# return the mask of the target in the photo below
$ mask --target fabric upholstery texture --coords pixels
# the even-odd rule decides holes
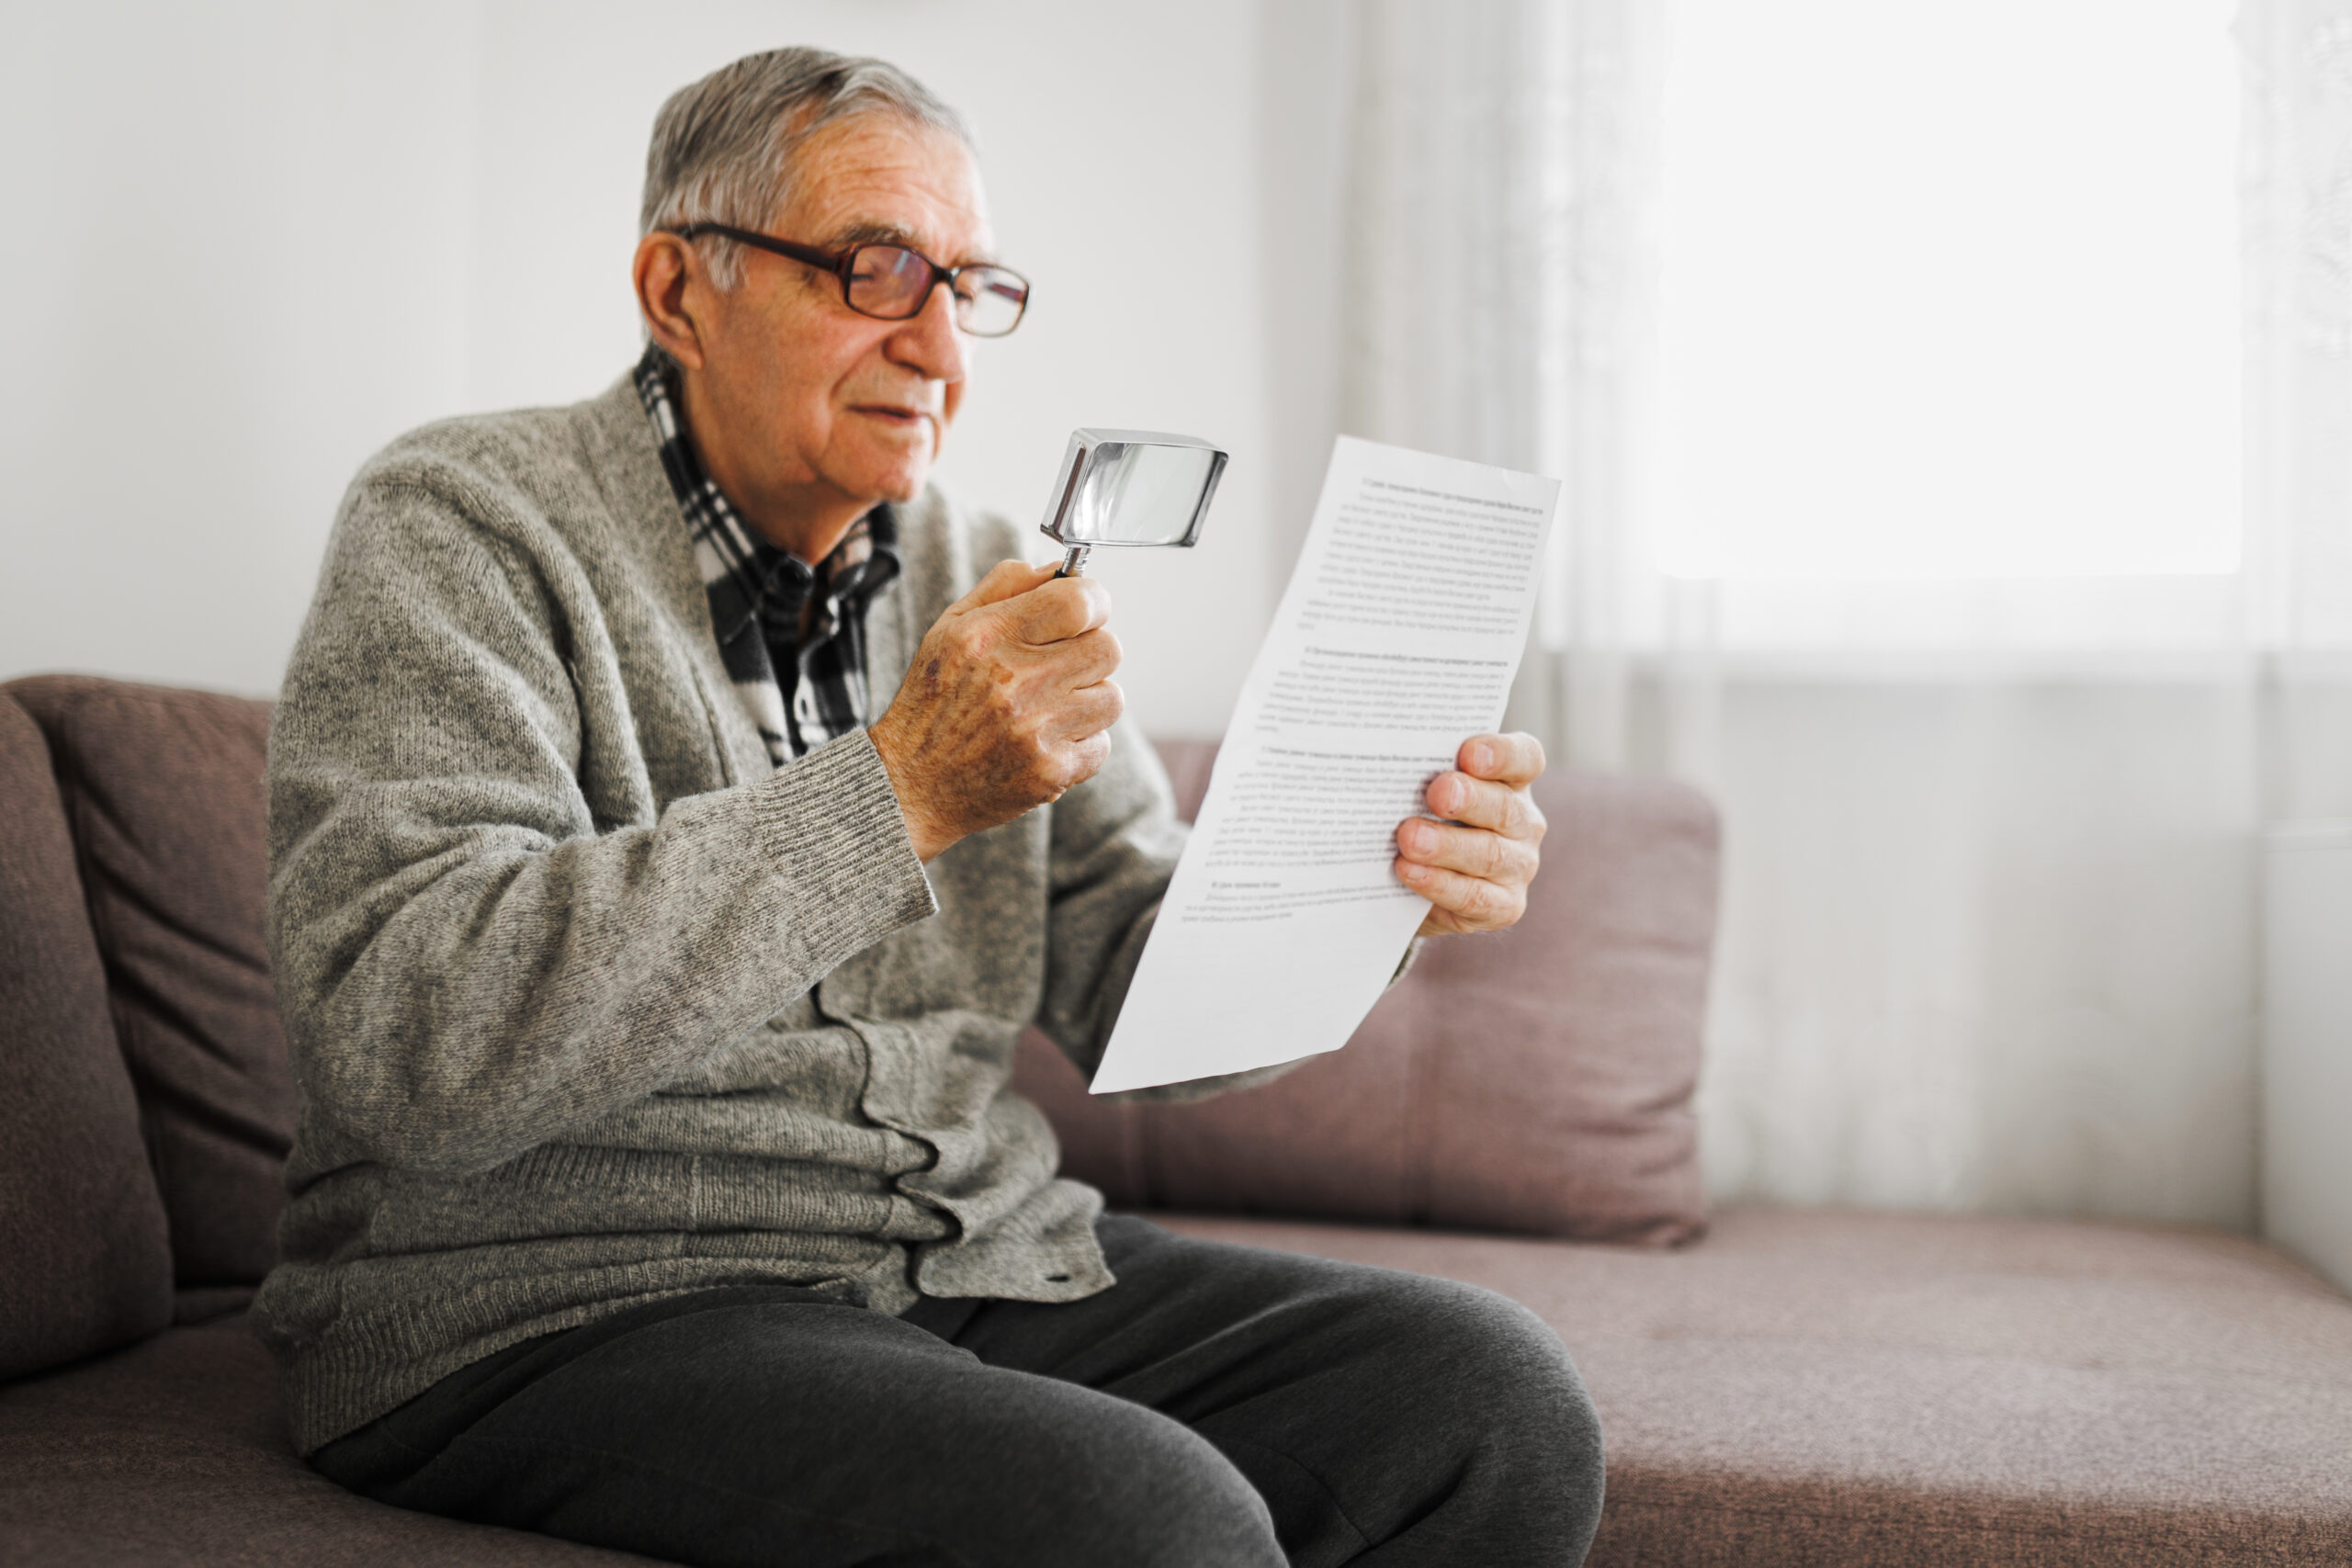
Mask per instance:
[[[262,781],[269,704],[222,695],[69,675],[14,681],[5,689],[41,724],[54,757],[59,787],[73,829],[90,923],[102,948],[115,1032],[138,1089],[146,1145],[168,1216],[176,1282],[187,1288],[256,1283],[275,1261],[281,1167],[290,1140],[294,1098],[263,943],[264,860]]]
[[[1314,1215],[1502,1230],[1662,1245],[1688,1240],[1704,1225],[1692,1111],[1716,901],[1717,824],[1705,800],[1679,785],[1561,771],[1538,781],[1534,795],[1553,824],[1524,919],[1503,934],[1431,942],[1344,1048],[1250,1093],[1194,1104],[1097,1102],[1057,1051],[1035,1035],[1024,1042],[1015,1086],[1046,1108],[1063,1141],[1065,1171],[1101,1187],[1114,1203]],[[1205,790],[1213,746],[1160,744],[1188,818]]]
[[[1224,1218],[1154,1216],[1185,1234],[1437,1273],[1502,1291],[1542,1314],[1567,1342],[1600,1410],[1609,1451],[1609,1498],[1590,1568],[1765,1568],[1849,1562],[1884,1568],[2352,1562],[2352,1301],[2266,1247],[2209,1233],[2030,1220],[1733,1210],[1716,1216],[1702,1244],[1669,1251]]]
[[[323,1568],[394,1563],[422,1568],[566,1568],[648,1562],[649,1559],[392,1508],[345,1492],[295,1458],[279,1407],[276,1374],[265,1348],[237,1320],[214,1327],[173,1329],[102,1359],[0,1387],[0,1568],[63,1568],[74,1564],[239,1564],[243,1568]]]
[[[141,1143],[138,1107],[108,1021],[103,963],[85,919],[68,829],[51,777],[50,753],[30,716],[0,693],[0,1378],[11,1377],[120,1345],[164,1326],[171,1313],[171,1274],[164,1211]]]

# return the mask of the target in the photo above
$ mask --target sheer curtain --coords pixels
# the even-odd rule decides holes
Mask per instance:
[[[1725,813],[1726,896],[1701,1113],[1711,1183],[1720,1199],[2098,1214],[2250,1227],[2256,1221],[2260,836],[2278,818],[2352,813],[2352,0],[2248,0],[2237,27],[2244,60],[2249,544],[2244,570],[2187,586],[2147,581],[1821,587],[1802,611],[1815,626],[1883,624],[1909,593],[1940,617],[1905,649],[1852,637],[1774,655],[1722,632],[1741,587],[1660,575],[1648,504],[1657,156],[1670,8],[1632,0],[1421,5],[1376,0],[1353,12],[1342,111],[1348,277],[1340,355],[1340,425],[1355,433],[1562,476],[1569,500],[1514,716],[1570,763],[1676,773],[1710,789]]]
[[[1340,412],[1342,428],[1382,440],[1556,476],[1566,485],[1536,634],[1510,722],[1540,733],[1561,760],[1602,767],[1639,761],[1703,772],[1706,671],[1704,590],[1669,583],[1653,569],[1638,489],[1653,262],[1647,217],[1654,173],[1663,11],[1651,0],[1477,0],[1461,6],[1374,0],[1356,8],[1346,115],[1348,277]],[[1672,704],[1635,706],[1636,683],[1663,671],[1678,677]],[[1695,649],[1696,660],[1634,660],[1634,648]],[[1658,714],[1681,721],[1660,733]]]
[[[2266,811],[2273,819],[2352,818],[2352,0],[2247,0],[2237,27],[2247,62],[2247,194],[2249,277],[2250,501],[2257,522],[2250,550],[2257,639],[2267,651]]]

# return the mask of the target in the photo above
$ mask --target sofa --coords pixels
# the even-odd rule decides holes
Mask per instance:
[[[2284,1255],[2236,1235],[2064,1220],[1704,1207],[1691,1111],[1714,903],[1716,826],[1703,799],[1673,784],[1560,773],[1539,786],[1553,829],[1527,920],[1504,936],[1430,944],[1348,1047],[1262,1089],[1196,1105],[1095,1101],[1048,1045],[1024,1039],[1016,1080],[1055,1120],[1069,1172],[1186,1233],[1446,1275],[1505,1292],[1557,1327],[1595,1394],[1610,1450],[1606,1515],[1589,1562],[1608,1565],[2352,1563],[2352,1301]],[[271,1258],[293,1100],[262,947],[265,703],[85,677],[42,676],[0,685],[0,1564],[581,1564],[646,1560],[395,1510],[341,1492],[295,1458],[276,1405],[273,1368],[242,1315]],[[1211,748],[1162,747],[1188,805],[1204,787]]]

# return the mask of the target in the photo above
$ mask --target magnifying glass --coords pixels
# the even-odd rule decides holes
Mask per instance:
[[[1209,442],[1178,434],[1080,427],[1073,432],[1040,530],[1064,547],[1067,554],[1057,576],[1080,575],[1091,550],[1097,547],[1193,547],[1196,542],[1228,455]]]

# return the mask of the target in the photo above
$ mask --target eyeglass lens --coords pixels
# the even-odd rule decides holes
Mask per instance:
[[[863,313],[885,319],[905,319],[920,312],[934,281],[931,263],[918,253],[898,246],[867,244],[853,253],[847,294],[848,304]],[[996,266],[978,265],[960,269],[952,285],[957,325],[978,336],[1001,335],[1013,330],[1024,310],[1029,287],[1018,275]]]

